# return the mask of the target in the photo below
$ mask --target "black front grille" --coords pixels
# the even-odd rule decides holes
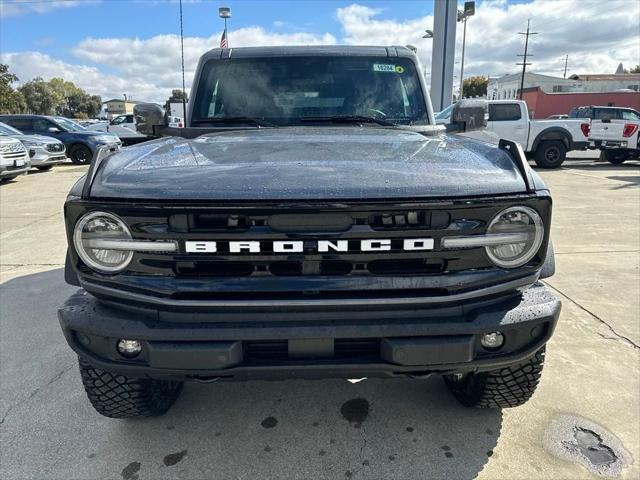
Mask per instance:
[[[54,144],[47,144],[46,146],[46,150],[50,152],[62,152],[64,149],[64,144],[60,143],[56,143]]]
[[[450,251],[442,248],[442,237],[483,234],[490,220],[500,211],[515,204],[534,207],[546,221],[550,216],[550,202],[534,198],[509,198],[422,202],[394,202],[371,204],[330,203],[250,204],[239,205],[126,203],[99,206],[118,215],[128,224],[135,239],[166,241],[175,241],[179,251],[170,253],[137,252],[124,275],[137,277],[142,289],[155,282],[160,290],[158,294],[179,298],[211,298],[216,295],[215,287],[204,287],[217,282],[224,286],[223,299],[238,290],[243,298],[253,295],[276,299],[283,292],[288,298],[329,293],[334,296],[345,286],[331,281],[353,280],[346,295],[352,297],[358,289],[392,290],[396,287],[392,280],[495,269],[482,247]],[[433,239],[433,248],[426,250],[405,248],[405,241],[411,239]],[[362,249],[362,240],[387,241],[384,251]],[[259,250],[232,250],[229,242],[258,242]],[[186,242],[216,242],[213,250],[199,249],[188,252]],[[299,242],[295,251],[274,251],[274,242]],[[414,282],[401,281],[403,293],[412,288],[421,289],[428,284],[418,279]],[[86,210],[82,205],[76,212],[68,212],[72,222]],[[321,250],[318,245],[324,241],[332,245]],[[175,282],[180,282],[181,288],[174,288]],[[234,278],[243,281],[234,284]]]

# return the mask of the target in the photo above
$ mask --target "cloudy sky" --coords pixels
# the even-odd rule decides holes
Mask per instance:
[[[37,76],[45,78],[62,77],[103,98],[122,97],[123,92],[133,99],[164,102],[172,89],[181,86],[178,0],[0,0],[0,62],[7,63],[23,82]],[[522,52],[523,38],[517,33],[526,29],[527,18],[531,18],[532,30],[540,33],[531,39],[530,50],[533,54],[531,71],[561,76],[565,54],[569,55],[569,73],[613,73],[620,61],[628,68],[640,63],[640,0],[488,0],[476,2],[476,15],[468,21],[464,75],[500,75],[516,71],[517,54]],[[415,45],[423,64],[430,68],[431,40],[421,39],[425,28],[433,29],[433,0],[388,0],[384,1],[302,0],[293,1],[245,0],[183,0],[186,74],[189,86],[199,55],[219,44],[222,27],[216,8],[223,5],[232,7],[229,39],[232,47],[256,45],[334,44]],[[457,31],[457,56],[461,50],[462,30]]]

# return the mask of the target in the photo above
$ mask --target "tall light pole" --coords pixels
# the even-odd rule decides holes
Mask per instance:
[[[466,42],[466,31],[467,19],[475,14],[475,1],[466,1],[463,10],[458,10],[457,21],[463,23],[463,37],[462,52],[461,65],[460,82],[459,99],[461,99],[463,95],[464,67],[465,50]]]
[[[431,30],[426,28],[425,33],[422,37],[424,39],[433,39],[434,35],[434,32]],[[427,75],[427,65],[425,60],[425,79]]]
[[[226,37],[227,46],[231,45],[230,44],[229,42],[228,25],[227,23],[229,18],[231,18],[231,11],[229,7],[220,7],[219,10],[219,17],[224,19],[224,30]]]

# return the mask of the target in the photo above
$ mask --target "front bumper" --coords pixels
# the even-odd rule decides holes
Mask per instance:
[[[30,148],[29,150],[31,165],[33,167],[51,165],[59,164],[65,162],[67,159],[65,151],[59,152],[50,152],[45,150],[41,148]]]
[[[12,178],[27,173],[31,167],[30,161],[26,161],[26,162],[23,166],[17,167],[12,166],[0,165],[0,178]]]
[[[466,302],[432,307],[422,305],[398,311],[374,304],[359,314],[346,313],[342,318],[326,315],[327,305],[322,305],[315,311],[287,311],[285,299],[273,313],[282,312],[281,317],[265,316],[262,320],[237,312],[227,320],[192,315],[188,309],[177,312],[170,319],[157,310],[132,306],[121,308],[104,304],[81,289],[57,311],[67,342],[81,357],[98,368],[130,375],[189,380],[299,378],[340,378],[418,376],[440,373],[489,370],[525,360],[549,340],[556,325],[561,307],[559,300],[539,282],[520,293],[516,291]],[[120,338],[139,340],[142,345],[142,353],[136,359],[127,359],[119,355],[115,346]],[[499,351],[488,351],[480,345],[480,335],[497,331],[503,332],[505,343]]]

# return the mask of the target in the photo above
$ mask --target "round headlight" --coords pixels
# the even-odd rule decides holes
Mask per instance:
[[[115,215],[104,212],[91,212],[81,217],[76,224],[73,238],[76,251],[85,264],[96,271],[104,273],[116,273],[126,269],[134,254],[130,250],[99,248],[102,241],[107,244],[111,241],[129,241],[132,237],[128,227],[122,220]]]
[[[536,211],[528,207],[511,207],[499,213],[491,222],[487,230],[488,235],[496,235],[505,234],[506,238],[512,233],[515,239],[519,236],[518,241],[485,247],[488,256],[495,265],[505,268],[514,268],[524,265],[533,258],[538,251],[543,241],[544,231],[542,220]]]

